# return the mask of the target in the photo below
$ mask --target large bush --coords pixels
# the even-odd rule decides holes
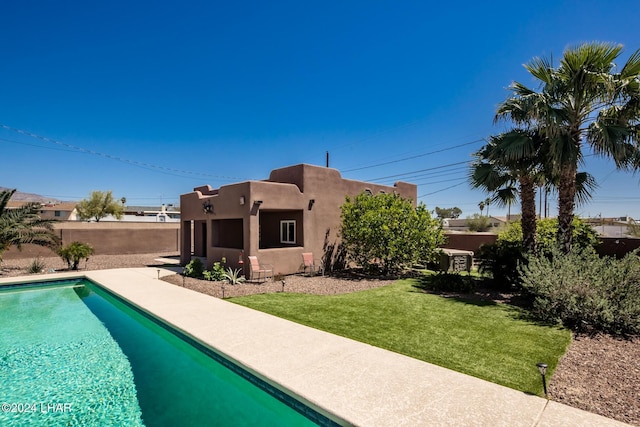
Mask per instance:
[[[441,223],[438,219],[432,218],[430,213],[422,203],[414,208],[411,201],[394,194],[384,194],[370,195],[364,193],[352,199],[348,197],[341,208],[341,237],[349,259],[370,272],[378,271],[384,275],[395,273],[418,262],[434,261],[438,255],[437,248],[444,243],[445,239]]]
[[[553,248],[549,257],[528,257],[528,263],[521,265],[520,285],[534,297],[532,312],[534,316],[544,321],[561,322],[567,327],[577,330],[585,329],[623,335],[640,335],[640,259],[636,253],[627,254],[623,259],[617,260],[611,257],[600,257],[589,249],[576,250],[566,255]]]
[[[557,238],[558,222],[556,218],[546,218],[537,221],[536,236],[537,248],[540,253],[548,253],[557,246]],[[574,217],[572,224],[573,230],[573,246],[577,248],[592,248],[600,244],[597,231],[592,226],[578,218]],[[506,229],[498,235],[497,242],[505,242],[518,243],[522,242],[523,237],[521,223],[518,221],[509,223]]]
[[[522,244],[522,229],[520,221],[509,223],[506,229],[499,234],[495,244],[481,246],[475,256],[479,264],[479,268],[482,273],[489,274],[493,277],[493,286],[500,289],[518,288],[519,277],[518,266],[525,262],[524,251]],[[556,246],[556,237],[558,224],[557,219],[543,219],[537,221],[536,238],[539,254],[550,254]],[[592,250],[599,242],[597,232],[588,224],[574,217],[573,226],[573,240],[574,248]]]

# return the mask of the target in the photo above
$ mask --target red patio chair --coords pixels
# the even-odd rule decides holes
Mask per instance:
[[[306,274],[314,274],[317,272],[321,272],[324,276],[324,268],[321,260],[315,259],[314,260],[313,253],[302,253],[303,263],[303,272]]]
[[[248,256],[249,262],[250,272],[250,276],[249,280],[254,281],[263,282],[270,278],[273,278],[273,266],[266,264],[260,264],[256,256]]]

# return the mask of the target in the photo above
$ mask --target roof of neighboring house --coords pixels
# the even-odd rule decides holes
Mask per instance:
[[[126,213],[149,212],[159,212],[163,211],[162,206],[130,206],[128,205],[124,207],[125,214]],[[166,206],[165,210],[168,213],[180,213],[180,206]]]
[[[69,211],[73,211],[76,207],[77,203],[73,202],[61,202],[63,203],[53,204],[43,204],[41,208],[42,210]]]
[[[72,202],[63,202],[61,203],[46,203],[41,204],[41,210],[52,211],[73,211],[78,203]],[[30,202],[26,201],[9,201],[7,204],[7,208],[11,209],[14,208],[18,208]]]

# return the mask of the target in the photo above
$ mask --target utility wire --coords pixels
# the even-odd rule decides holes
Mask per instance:
[[[450,190],[448,189],[454,188],[466,183],[466,179],[464,179],[464,181],[459,183],[442,189],[433,192],[422,194],[424,195],[419,195],[418,198],[420,198],[431,195],[439,193],[443,191]]]
[[[483,142],[483,139],[479,139],[461,144],[421,154],[400,159],[380,163],[373,165],[350,169],[344,170],[342,171],[343,173],[373,168],[386,165],[414,159],[424,157],[430,155],[439,153],[466,146],[479,142]]]
[[[11,127],[0,123],[0,127],[13,132],[40,140],[70,149],[65,151],[74,151],[94,155],[116,161],[151,170],[159,171],[171,174],[171,172],[176,173],[206,177],[232,181],[242,180],[242,178],[215,175],[176,169],[152,164],[128,159],[104,153],[91,150],[65,143],[32,133],[24,130]]]
[[[457,162],[449,164],[433,167],[423,169],[404,173],[392,175],[387,176],[378,178],[370,179],[367,181],[376,181],[404,176],[409,176],[420,172],[424,172],[434,170],[441,169],[453,166],[471,163],[468,161],[463,161],[461,162]]]
[[[464,171],[468,169],[465,167],[457,167],[459,168],[454,168],[445,172],[436,171],[434,172],[419,173],[411,177],[407,176],[403,179],[413,180],[425,178],[435,178],[459,174]],[[371,180],[377,182],[384,182],[393,183],[393,180]],[[420,184],[415,182],[411,182],[415,184]]]

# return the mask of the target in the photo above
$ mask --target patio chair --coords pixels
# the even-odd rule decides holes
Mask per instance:
[[[319,272],[324,276],[324,267],[321,260],[313,258],[313,253],[302,253],[303,263],[303,274],[315,274]]]
[[[273,277],[273,267],[268,264],[260,264],[256,256],[248,256],[249,262],[250,272],[249,270],[250,275],[249,280],[252,281],[264,282],[268,279]]]

